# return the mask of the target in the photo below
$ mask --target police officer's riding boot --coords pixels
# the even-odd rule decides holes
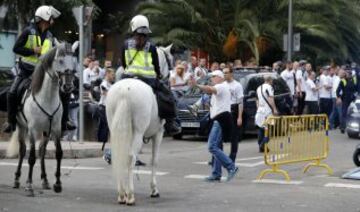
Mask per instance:
[[[172,118],[168,118],[170,119],[166,119],[166,122],[164,126],[166,133],[170,135],[170,136],[175,135],[181,133],[181,127],[178,126],[177,122]]]
[[[68,131],[74,130],[76,129],[76,125],[69,119],[69,108],[70,94],[60,92],[60,98],[62,102],[63,108],[62,125],[62,131],[65,131],[70,130]]]
[[[9,92],[7,96],[7,107],[8,117],[8,121],[5,125],[3,129],[3,132],[6,133],[10,133],[16,130],[16,117],[17,109],[16,94]]]

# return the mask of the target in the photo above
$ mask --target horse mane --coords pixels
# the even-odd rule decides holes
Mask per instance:
[[[35,70],[32,76],[32,77],[31,89],[34,96],[36,94],[41,90],[46,70],[47,70],[51,67],[57,51],[57,49],[59,49],[58,54],[65,54],[65,46],[67,45],[61,45],[53,48],[47,53],[40,58],[40,62],[36,65]]]

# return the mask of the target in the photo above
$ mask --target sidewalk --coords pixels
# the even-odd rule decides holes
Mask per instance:
[[[103,154],[102,150],[101,152],[102,143],[96,142],[85,142],[81,143],[77,141],[76,142],[62,141],[63,157],[68,159],[71,158],[84,158],[101,157]],[[55,157],[55,149],[54,142],[50,141],[47,146],[47,149],[46,158],[50,158],[54,159]],[[6,157],[6,150],[8,145],[8,141],[0,141],[0,159],[2,159]],[[29,145],[27,141],[27,150],[26,157],[28,156],[29,152]],[[36,152],[38,155],[38,149],[39,142],[37,142],[36,147]]]

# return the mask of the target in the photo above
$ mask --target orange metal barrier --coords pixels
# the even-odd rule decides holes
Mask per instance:
[[[332,170],[327,164],[321,163],[321,160],[327,158],[329,150],[328,123],[328,119],[326,115],[319,115],[286,116],[271,116],[267,118],[266,123],[265,137],[269,140],[265,145],[264,158],[266,165],[271,166],[271,169],[263,170],[258,177],[259,180],[269,173],[278,173],[283,175],[289,182],[290,178],[286,171],[279,168],[280,165],[310,161],[314,161],[306,165],[303,171],[305,174],[311,166],[321,167],[326,168],[330,176],[333,172]]]

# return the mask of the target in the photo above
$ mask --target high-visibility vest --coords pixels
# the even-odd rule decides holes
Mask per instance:
[[[136,47],[136,41],[133,39],[129,39],[126,44],[125,51],[125,58],[126,66],[125,73],[132,75],[141,76],[143,77],[154,78],[156,77],[156,74],[155,69],[152,62],[152,57],[151,52],[149,52],[151,44],[148,40],[142,50],[137,50]]]
[[[342,82],[344,86],[344,88],[347,84],[347,80],[345,79],[341,79]],[[356,76],[355,77],[354,75],[353,80],[354,85],[356,85],[357,81]]]
[[[35,29],[31,29],[27,39],[26,43],[24,47],[29,49],[33,49],[36,47],[41,47],[41,51],[40,55],[36,55],[24,56],[21,57],[21,61],[28,64],[35,66],[39,61],[39,56],[46,54],[52,47],[53,45],[53,37],[51,33],[49,32],[48,31],[45,39],[43,43],[41,43],[41,37],[38,35],[37,34]]]

